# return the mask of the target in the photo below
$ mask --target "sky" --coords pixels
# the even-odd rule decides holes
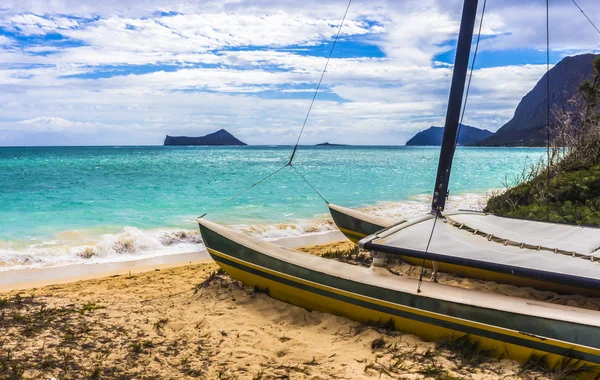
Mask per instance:
[[[199,136],[224,128],[249,144],[283,145],[295,143],[348,2],[343,0],[278,1],[274,0],[200,1],[154,0],[3,0],[0,4],[0,146],[49,145],[161,145],[166,134]],[[322,142],[370,145],[402,145],[418,131],[444,122],[462,2],[454,0],[353,0],[300,143],[313,144]],[[464,124],[495,131],[511,118],[520,99],[533,87],[546,70],[545,0],[488,0]],[[566,56],[600,51],[600,37],[570,0],[550,0],[551,64]],[[600,26],[600,1],[580,0],[576,1],[596,24]]]

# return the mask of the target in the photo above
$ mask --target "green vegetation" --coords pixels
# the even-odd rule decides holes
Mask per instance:
[[[499,215],[557,222],[600,226],[600,155],[595,155],[596,163],[585,164],[565,159],[558,164],[557,173],[552,175],[548,187],[546,171],[531,171],[537,174],[502,193],[491,197],[485,211]],[[600,142],[595,142],[596,149],[600,150]]]
[[[140,341],[135,341],[131,343],[129,347],[131,352],[138,354],[143,353],[144,353],[146,349],[150,349],[154,347],[154,345],[151,341],[147,340],[144,340]]]
[[[594,82],[584,81],[580,87],[578,96],[565,106],[566,110],[554,115],[553,140],[554,147],[550,159],[550,169],[541,163],[532,166],[517,177],[514,185],[508,185],[505,192],[493,195],[489,200],[485,211],[504,216],[578,224],[600,226],[600,58],[596,58],[593,63],[595,74]]]
[[[83,305],[81,309],[80,309],[77,311],[81,314],[85,314],[85,312],[90,312],[95,310],[104,309],[105,307],[92,302],[93,303],[87,303]]]

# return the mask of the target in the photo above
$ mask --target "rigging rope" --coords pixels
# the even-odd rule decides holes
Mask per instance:
[[[435,228],[438,219],[440,214],[441,213],[437,212],[436,213],[432,229],[431,230],[428,242],[426,247],[425,254],[426,255],[429,250],[430,245]],[[425,262],[426,260],[424,256],[422,263],[421,270],[418,283],[417,293],[421,293],[421,289],[422,279],[424,274]],[[432,265],[434,265],[433,263],[432,261]]]
[[[213,211],[220,208],[231,201],[235,199],[254,187],[273,176],[288,166],[292,168],[314,191],[326,204],[330,204],[316,189],[292,164],[296,152],[302,135],[320,87],[340,34],[352,0],[349,0],[345,11],[337,32],[324,67],[304,121],[288,163],[272,172],[258,181],[231,197],[225,201],[210,209],[198,218],[202,218]]]
[[[290,165],[291,165],[298,147],[299,143],[314,103],[322,82],[324,75],[326,71],[341,31],[352,0],[349,0],[348,4],[339,27],[331,48],[323,70],[309,107],[300,132],[298,136],[297,141],[294,147],[288,163]]]
[[[478,31],[476,43],[473,58],[473,60],[471,64],[469,76],[467,84],[465,97],[460,119],[459,125],[458,126],[457,141],[463,121],[464,116],[467,104],[472,77],[476,58],[480,41],[483,20],[485,12],[487,0],[484,0]]]
[[[291,164],[287,164],[307,183],[322,200],[327,204],[329,204],[329,203],[320,193],[302,174],[296,169],[296,167]]]
[[[600,34],[600,31],[592,21],[582,9],[577,3],[575,0],[571,0],[586,18],[591,25],[593,26],[596,31]]]
[[[202,218],[213,211],[223,206],[238,197],[245,193],[247,191],[264,181],[271,177],[282,170],[289,165],[287,165],[287,164],[272,172],[258,181],[228,199],[220,204],[210,209],[198,218]]]
[[[549,0],[546,0],[546,60],[547,58],[546,67],[547,68],[546,75],[547,79],[546,83],[547,99],[547,189],[548,197],[550,197],[550,185],[551,179],[550,170],[551,166],[550,147],[551,142],[550,121],[550,108],[551,110],[550,101],[550,59],[549,36]],[[551,219],[550,218],[550,208],[548,203],[547,216],[547,220]]]

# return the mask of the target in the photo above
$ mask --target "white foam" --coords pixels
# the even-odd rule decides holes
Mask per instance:
[[[51,245],[45,244],[33,244],[24,249],[19,249],[9,246],[0,248],[0,271],[18,269],[48,267],[78,264],[127,261],[157,256],[175,254],[196,251],[204,249],[199,232],[192,230],[156,230],[144,231],[134,227],[125,227],[121,233],[115,234],[107,234],[100,236],[97,242],[91,244],[70,246],[53,241]]]
[[[124,227],[121,232],[94,237],[82,231],[67,231],[57,234],[56,239],[40,242],[35,240],[25,247],[5,242],[0,245],[0,271],[29,268],[50,267],[77,264],[129,261],[152,257],[198,251],[205,248],[198,230],[169,229],[155,230],[143,230],[133,227]],[[286,224],[270,224],[232,225],[234,229],[265,240],[272,240],[326,233],[337,229],[328,214],[316,215],[315,219]],[[364,208],[361,210],[391,219],[401,219],[413,217],[429,212],[431,196],[424,194],[402,202],[384,202]],[[468,193],[450,197],[447,210],[483,208],[488,195]]]
[[[410,201],[396,202],[382,202],[375,205],[362,208],[359,210],[378,216],[396,220],[412,218],[429,212],[431,208],[431,203],[432,197],[428,194],[423,194],[412,197]],[[449,197],[446,207],[446,211],[455,211],[461,209],[475,210],[479,211],[483,209],[488,198],[488,194],[466,193],[465,194],[455,195]]]
[[[319,219],[310,221],[303,221],[293,224],[239,225],[234,225],[232,228],[246,234],[270,241],[283,238],[304,236],[323,233],[336,230],[337,229],[330,219],[320,218]]]

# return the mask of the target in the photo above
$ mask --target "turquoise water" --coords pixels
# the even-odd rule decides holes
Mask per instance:
[[[58,248],[65,251],[79,239],[88,245],[101,240],[103,235],[123,233],[125,227],[133,227],[142,231],[169,230],[193,230],[195,218],[287,162],[291,148],[287,147],[70,147],[0,148],[0,261],[19,262],[15,257],[26,252],[28,260],[42,249]],[[330,202],[350,207],[363,207],[383,202],[425,201],[433,186],[439,148],[403,147],[300,147],[294,164]],[[222,208],[208,215],[211,220],[237,225],[297,223],[313,219],[327,212],[324,203],[289,167]],[[485,193],[489,188],[501,188],[505,178],[513,176],[543,155],[544,149],[500,148],[459,148],[456,154],[450,187],[452,194]]]

